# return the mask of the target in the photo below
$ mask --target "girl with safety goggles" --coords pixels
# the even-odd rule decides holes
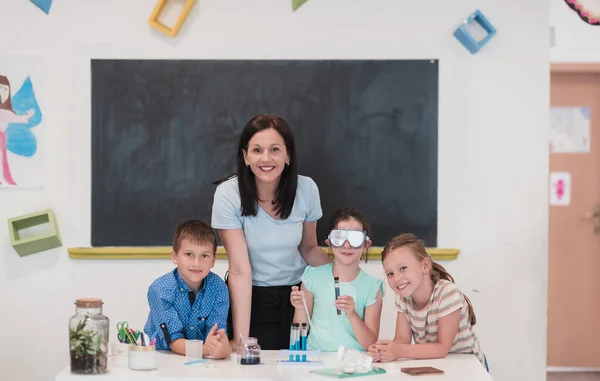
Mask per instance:
[[[310,334],[307,341],[307,349],[317,349],[323,351],[337,351],[340,345],[363,351],[376,342],[378,336],[382,306],[383,280],[372,277],[360,268],[361,255],[372,245],[368,235],[370,229],[365,217],[355,209],[343,208],[335,212],[331,222],[330,232],[326,241],[334,256],[333,263],[316,267],[307,267],[303,275],[301,288],[293,286],[290,298],[292,304],[295,308],[294,323],[310,322]]]

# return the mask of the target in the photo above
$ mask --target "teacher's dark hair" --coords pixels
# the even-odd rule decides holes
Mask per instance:
[[[241,201],[241,212],[242,216],[256,216],[257,212],[257,193],[256,189],[255,176],[251,169],[245,164],[243,151],[247,151],[249,142],[253,135],[263,130],[271,128],[275,129],[282,137],[288,154],[290,159],[290,164],[284,166],[278,186],[275,192],[275,197],[273,201],[274,209],[277,215],[282,219],[286,219],[290,215],[295,200],[298,177],[295,142],[293,134],[289,125],[285,120],[277,116],[269,114],[262,114],[254,117],[248,121],[241,134],[239,141],[237,153],[237,171],[238,183]],[[233,176],[227,178],[214,183],[218,184]]]

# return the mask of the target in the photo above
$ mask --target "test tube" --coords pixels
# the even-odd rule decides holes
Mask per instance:
[[[294,330],[295,325],[296,324],[292,323],[290,331],[290,339],[289,350],[292,351],[295,349],[295,328]],[[290,351],[289,358],[290,363],[292,360],[293,362],[293,356]]]
[[[301,346],[300,329],[300,325],[299,323],[295,323],[295,340],[296,338],[295,346],[295,350],[298,351],[301,350]],[[297,351],[296,355],[295,359],[298,363],[300,360],[300,355]]]
[[[307,332],[308,330],[307,323],[302,323],[301,326],[301,342],[302,350],[305,351],[307,350]],[[302,354],[302,362],[306,362],[306,354]]]
[[[340,295],[339,282],[339,277],[334,277],[335,291],[335,295],[336,301]],[[340,310],[336,308],[337,314],[340,315],[341,315],[341,311]]]

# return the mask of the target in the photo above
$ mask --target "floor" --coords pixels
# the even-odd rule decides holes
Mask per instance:
[[[588,372],[553,372],[547,374],[547,381],[600,381],[600,372],[594,372],[596,373]]]

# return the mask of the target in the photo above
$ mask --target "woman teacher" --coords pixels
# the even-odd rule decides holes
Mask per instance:
[[[316,225],[322,214],[318,187],[312,179],[298,174],[294,137],[289,126],[282,118],[271,115],[257,115],[247,123],[240,136],[237,154],[237,175],[221,182],[215,191],[212,213],[212,227],[217,230],[228,256],[228,282],[230,291],[233,332],[229,329],[229,337],[239,342],[240,337],[256,337],[262,349],[269,350],[289,348],[290,327],[294,311],[290,301],[291,286],[299,284],[306,265],[316,266],[329,263],[329,258],[318,245],[316,235]]]

